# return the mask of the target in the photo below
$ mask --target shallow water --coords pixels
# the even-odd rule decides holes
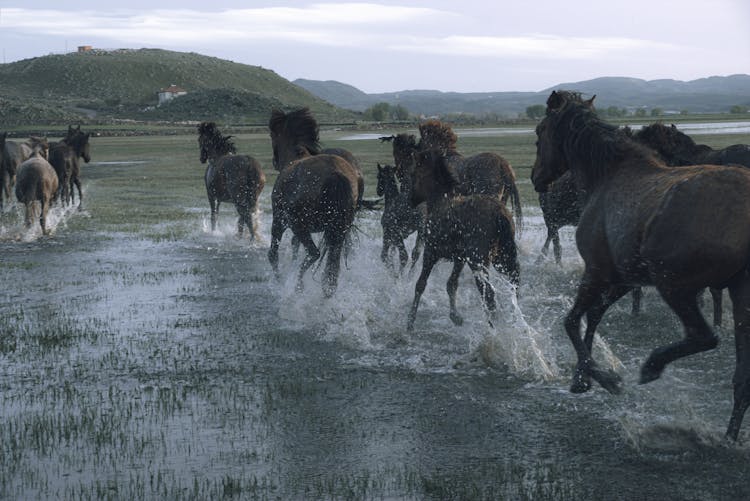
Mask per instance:
[[[233,211],[224,209],[217,232],[210,232],[207,207],[187,208],[195,219],[178,225],[180,237],[155,239],[130,232],[68,231],[67,225],[93,216],[86,211],[55,209],[52,238],[23,231],[12,208],[0,217],[2,300],[0,339],[0,498],[204,499],[225,496],[246,499],[741,499],[750,496],[746,478],[750,449],[743,445],[727,445],[722,438],[731,407],[732,339],[726,326],[719,349],[672,365],[661,380],[645,386],[636,385],[639,366],[653,347],[680,337],[679,323],[652,290],[646,290],[642,314],[631,316],[629,297],[614,306],[602,323],[595,356],[622,373],[627,387],[621,396],[611,396],[598,387],[583,396],[567,392],[574,357],[560,320],[570,306],[582,267],[568,227],[562,231],[564,262],[534,264],[545,233],[538,208],[526,207],[525,231],[520,239],[522,282],[517,300],[502,276],[492,274],[500,306],[495,325],[489,326],[471,277],[465,271],[458,290],[458,306],[466,321],[460,328],[450,323],[445,285],[451,265],[438,265],[430,278],[413,333],[404,332],[416,275],[392,276],[380,262],[379,213],[367,212],[358,217],[355,253],[347,260],[334,298],[322,298],[319,271],[308,275],[304,295],[294,291],[297,262],[292,261],[288,234],[282,244],[280,281],[274,280],[267,262],[270,189],[261,201],[260,243],[236,238]]]

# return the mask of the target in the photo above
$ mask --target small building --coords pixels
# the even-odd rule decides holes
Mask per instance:
[[[186,95],[187,91],[178,86],[173,84],[168,87],[161,89],[158,93],[158,105],[160,105],[182,95]]]
[[[80,53],[84,53],[89,52],[93,50],[93,47],[90,45],[85,45],[81,46],[78,46],[77,50],[79,54]]]

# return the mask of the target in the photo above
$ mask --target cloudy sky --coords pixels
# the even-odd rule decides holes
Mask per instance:
[[[650,80],[664,78],[688,80],[715,75],[750,73],[750,1],[746,0],[568,0],[454,0],[408,1],[374,0],[369,2],[309,1],[170,0],[80,1],[0,0],[0,46],[3,62],[74,50],[79,44],[105,48],[160,48],[204,54],[271,69],[286,79],[338,80],[370,93],[417,89],[466,92],[481,91],[538,91],[557,84],[605,76],[626,76]]]

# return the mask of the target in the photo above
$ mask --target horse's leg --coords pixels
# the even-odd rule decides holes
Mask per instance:
[[[71,197],[73,192],[72,187],[72,183],[75,183],[75,185],[78,191],[79,201],[79,208],[82,204],[82,194],[81,185],[80,181],[77,176],[71,180]]]
[[[412,250],[411,259],[410,273],[414,268],[421,254],[422,250],[424,246],[424,241],[422,235],[422,231],[420,228],[417,233],[415,244]]]
[[[381,260],[387,269],[391,270],[391,264],[389,256],[390,244],[390,239],[387,233],[384,232],[383,237],[383,244],[381,252]]]
[[[431,270],[437,262],[437,258],[433,257],[433,254],[429,252],[425,252],[423,258],[422,270],[415,286],[415,294],[411,309],[409,314],[407,326],[407,331],[413,331],[413,327],[416,316],[418,306],[422,295],[426,286],[427,280],[431,272]]]
[[[628,293],[631,289],[636,290],[631,287],[622,285],[615,285],[610,287],[606,294],[602,298],[600,295],[600,300],[593,304],[586,313],[587,324],[584,339],[587,348],[591,353],[595,332],[597,327],[604,315],[611,305]]]
[[[479,265],[472,263],[468,263],[474,275],[476,286],[479,291],[485,305],[490,316],[490,322],[491,326],[494,318],[496,309],[495,291],[489,279],[488,269],[489,261],[483,265]]]
[[[457,312],[456,305],[456,293],[458,286],[459,277],[464,266],[464,262],[458,259],[454,259],[452,272],[447,282],[447,291],[449,299],[450,309],[450,318],[455,325],[459,326],[463,324],[463,317]]]
[[[308,230],[298,230],[294,232],[298,238],[300,243],[305,247],[307,254],[300,267],[298,276],[298,280],[296,288],[297,292],[302,292],[304,288],[303,279],[304,275],[309,268],[317,261],[320,256],[320,252],[313,240],[312,236]]]
[[[642,295],[642,287],[636,287],[632,289],[632,304],[631,313],[634,315],[638,315],[641,309]]]
[[[723,314],[722,307],[722,289],[714,288],[709,288],[710,293],[712,297],[713,307],[713,325],[716,327],[721,327],[722,323],[722,318]]]
[[[238,215],[237,230],[237,237],[240,238],[243,236],[244,231],[244,227],[247,225],[252,234],[252,232],[247,220],[246,211],[247,213],[247,207],[243,205],[235,204]]]
[[[298,254],[300,245],[300,241],[296,234],[295,233],[292,237],[291,243],[292,249],[292,259],[296,261]]]
[[[547,255],[550,243],[553,237],[551,228],[547,225],[547,236],[539,255],[536,261],[536,265],[537,264],[541,263]]]
[[[327,240],[326,247],[327,257],[326,266],[324,271],[323,292],[325,297],[331,297],[337,289],[338,276],[340,272],[340,265],[341,255],[344,244],[344,239],[343,237],[338,240],[333,242]]]
[[[733,408],[726,434],[729,439],[736,442],[744,415],[750,403],[750,275],[746,270],[739,280],[729,287],[730,296],[732,300],[735,331],[736,357],[736,366],[733,378],[734,401]]]
[[[46,226],[46,220],[48,205],[46,202],[45,197],[42,197],[40,201],[40,225],[42,229],[42,234],[47,236],[48,232]]]
[[[278,263],[278,250],[281,239],[286,228],[284,224],[281,222],[281,218],[274,216],[272,223],[271,234],[271,240],[268,253],[268,258],[274,273],[277,279],[279,278]]]
[[[714,334],[702,315],[697,302],[697,295],[702,290],[688,289],[672,289],[664,287],[657,287],[661,295],[670,307],[679,317],[685,330],[685,338],[681,341],[654,349],[641,369],[640,383],[644,384],[659,378],[666,365],[675,360],[700,352],[715,348],[718,343],[718,337]]]
[[[208,198],[210,207],[211,219],[211,232],[215,232],[216,228],[219,206],[220,202],[215,198],[214,198],[209,191]]]
[[[561,265],[561,257],[562,253],[559,234],[559,228],[555,227],[553,231],[552,239],[553,245],[553,250],[556,264]]]
[[[597,283],[592,281],[590,276],[586,272],[578,289],[575,303],[565,319],[565,326],[566,332],[577,354],[578,362],[571,386],[571,393],[581,393],[589,390],[591,385],[590,380],[592,376],[603,387],[612,393],[619,393],[621,380],[619,375],[611,371],[600,370],[594,361],[588,348],[580,333],[580,325],[582,316],[587,313],[590,308],[598,306],[603,301],[602,296],[608,289],[608,285],[604,283]]]
[[[402,273],[406,266],[408,262],[409,257],[407,252],[406,247],[402,239],[398,238],[395,243],[399,253],[399,257],[400,263],[399,273]]]

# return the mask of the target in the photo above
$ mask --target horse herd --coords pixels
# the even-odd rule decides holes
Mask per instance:
[[[719,341],[699,310],[698,295],[707,287],[714,295],[715,323],[721,323],[721,291],[728,288],[733,308],[736,349],[734,404],[725,436],[736,441],[750,398],[750,168],[750,147],[738,144],[719,151],[697,144],[674,127],[657,123],[635,132],[606,123],[594,112],[593,99],[585,100],[576,92],[554,91],[547,101],[546,115],[537,126],[536,158],[531,175],[549,233],[539,257],[543,257],[552,241],[556,261],[560,263],[559,227],[577,224],[576,243],[585,266],[573,306],[563,322],[578,359],[570,391],[589,391],[593,380],[612,393],[621,392],[621,376],[599,366],[590,354],[597,325],[609,307],[622,296],[643,286],[654,286],[684,326],[684,340],[654,349],[641,369],[641,384],[656,380],[671,361],[714,348]],[[468,264],[491,322],[496,313],[495,292],[488,276],[492,266],[515,286],[521,281],[515,236],[522,230],[522,209],[514,171],[507,161],[493,152],[464,157],[456,149],[456,136],[449,125],[430,119],[419,126],[419,138],[405,133],[379,139],[392,143],[394,165],[378,165],[377,194],[384,198],[382,260],[391,267],[391,252],[397,249],[400,273],[410,259],[403,240],[417,232],[411,267],[422,257],[422,265],[408,317],[407,331],[413,328],[420,300],[433,266],[441,259],[451,260],[454,266],[447,283],[451,319],[457,326],[463,321],[454,304],[459,275]],[[302,291],[304,274],[314,263],[325,258],[322,286],[326,298],[336,292],[342,254],[349,253],[356,211],[375,207],[377,202],[363,200],[364,180],[359,162],[348,150],[321,148],[318,125],[308,108],[288,112],[273,110],[269,122],[274,168],[278,173],[271,196],[272,222],[268,260],[278,278],[279,248],[283,233],[290,228],[295,252],[301,243],[306,253],[297,273],[297,290]],[[72,203],[74,185],[78,187],[79,158],[89,161],[88,136],[77,127],[52,146],[39,137],[17,145],[0,135],[2,191],[8,199],[14,178],[16,197],[27,206],[26,224],[31,224],[32,202],[41,201],[40,222],[45,233],[46,210],[55,196]],[[197,128],[201,162],[207,164],[204,178],[211,211],[211,226],[215,230],[220,202],[233,202],[238,212],[238,234],[247,228],[252,238],[258,237],[255,216],[266,179],[258,160],[238,153],[230,136],[222,135],[214,122],[202,122]],[[587,320],[584,336],[580,333],[583,315]],[[317,244],[314,233],[323,233]]]
[[[46,138],[33,136],[26,141],[20,143],[7,140],[7,133],[0,134],[0,179],[2,183],[0,190],[0,211],[3,207],[3,199],[10,201],[12,189],[17,199],[25,208],[25,224],[27,228],[32,226],[36,212],[35,205],[40,204],[39,220],[43,234],[48,234],[46,222],[49,208],[52,202],[58,199],[65,204],[74,204],[74,187],[78,190],[79,206],[82,200],[82,195],[80,179],[80,157],[86,162],[90,162],[89,143],[90,134],[81,132],[80,125],[76,128],[69,126],[66,136],[60,141],[49,143]]]
[[[592,102],[573,92],[557,90],[548,97],[546,115],[537,127],[536,158],[531,177],[549,231],[541,256],[552,242],[557,263],[562,255],[557,231],[564,225],[577,225],[576,242],[586,267],[573,306],[565,319],[565,328],[579,358],[570,391],[586,392],[594,380],[613,394],[621,391],[621,376],[600,367],[590,355],[596,328],[608,308],[623,295],[647,285],[654,286],[683,323],[684,340],[654,349],[641,370],[641,383],[657,380],[669,362],[716,347],[718,340],[700,312],[698,296],[707,286],[715,295],[715,322],[721,323],[721,291],[727,287],[732,301],[737,354],[734,379],[734,406],[725,436],[736,441],[750,398],[750,168],[750,146],[737,145],[718,151],[697,144],[676,128],[657,123],[636,131],[607,124],[596,114]],[[462,267],[469,265],[491,322],[495,312],[495,293],[487,275],[491,265],[518,286],[520,274],[515,238],[522,226],[522,209],[512,167],[500,156],[491,152],[465,157],[456,151],[456,136],[448,125],[431,119],[419,126],[420,139],[408,133],[379,138],[392,144],[394,165],[378,165],[377,195],[384,197],[382,261],[390,265],[392,249],[398,250],[399,272],[404,270],[409,258],[403,239],[417,232],[411,267],[422,257],[422,265],[407,322],[407,331],[413,328],[419,303],[431,270],[440,259],[452,260],[454,266],[447,283],[451,321],[462,324],[454,299]],[[307,252],[298,270],[297,289],[302,290],[304,273],[320,258],[327,255],[322,287],[326,298],[336,291],[342,252],[348,252],[355,213],[365,205],[361,169],[349,151],[321,149],[318,126],[307,108],[286,113],[274,110],[269,122],[274,168],[279,172],[272,191],[273,220],[268,260],[278,276],[279,245],[285,229],[292,229],[294,245],[302,244]],[[265,179],[258,163],[248,157],[241,160],[230,154],[234,145],[209,122],[198,126],[202,162],[207,162],[206,185],[215,224],[215,201],[234,201],[243,223],[255,234],[253,217]],[[320,250],[313,239],[313,233],[323,233]],[[585,335],[581,337],[580,326],[583,315],[587,320]]]

